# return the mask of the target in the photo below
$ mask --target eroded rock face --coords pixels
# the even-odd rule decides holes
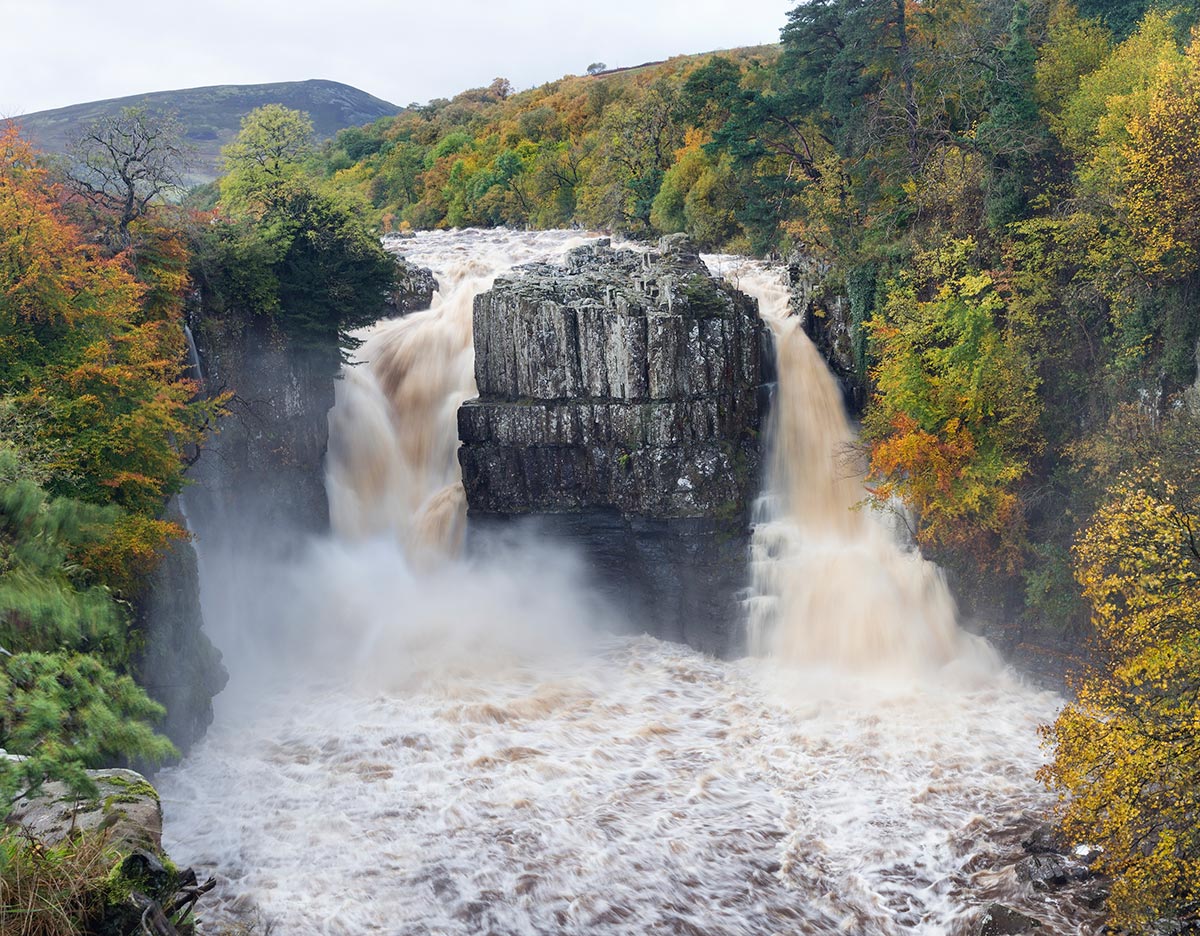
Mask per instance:
[[[829,263],[801,254],[795,254],[788,258],[786,266],[792,294],[791,306],[806,333],[814,343],[841,385],[847,408],[854,413],[860,413],[865,406],[868,390],[859,357],[862,338],[857,333],[849,299],[838,291],[831,290],[828,285]]]
[[[759,488],[759,432],[763,416],[762,357],[767,341],[753,301],[711,277],[689,242],[673,236],[646,254],[591,245],[569,253],[564,266],[530,265],[501,280],[474,301],[474,338],[478,397],[459,410],[460,459],[473,527],[501,517],[541,516],[548,528],[581,545],[614,593],[658,633],[720,653],[734,649],[738,615],[734,594],[744,584],[749,504]]]
[[[407,260],[402,256],[396,256],[395,287],[385,300],[390,314],[401,315],[431,307],[433,294],[438,290],[438,283],[432,271]]]
[[[209,393],[233,392],[228,414],[189,475],[193,482],[186,495],[189,516],[203,552],[226,547],[274,554],[287,550],[303,536],[328,531],[329,520],[324,485],[323,461],[328,439],[327,415],[333,404],[335,379],[341,365],[335,336],[323,346],[305,345],[287,337],[268,322],[229,319],[202,318],[196,335]]]
[[[228,675],[221,661],[221,655],[208,638],[200,605],[200,585],[196,552],[190,541],[173,542],[151,576],[144,594],[137,603],[137,614],[143,641],[137,660],[137,680],[152,697],[166,708],[166,716],[159,728],[184,754],[202,737],[213,718],[212,698],[224,688]],[[176,498],[171,500],[164,515],[167,519],[186,526]]]

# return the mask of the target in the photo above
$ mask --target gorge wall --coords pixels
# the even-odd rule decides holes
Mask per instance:
[[[474,540],[501,520],[525,517],[581,546],[603,589],[656,634],[717,653],[730,653],[741,646],[737,593],[745,584],[750,505],[759,488],[759,431],[765,423],[764,367],[770,348],[754,302],[711,276],[688,240],[674,235],[645,253],[592,244],[569,252],[562,267],[535,263],[499,280],[474,302],[475,377],[479,395],[459,408],[460,461]]]
[[[328,437],[327,414],[333,403],[335,378],[341,364],[335,335],[326,345],[302,345],[288,338],[266,318],[247,320],[232,316],[222,318],[202,317],[195,332],[208,393],[233,392],[228,411],[191,472],[193,483],[187,492],[188,516],[205,543],[250,540],[284,550],[296,535],[324,532],[329,524],[322,465]]]

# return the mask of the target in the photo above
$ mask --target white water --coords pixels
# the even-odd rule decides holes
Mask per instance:
[[[468,388],[470,348],[462,344],[464,315],[446,276],[446,297],[426,319],[454,318],[431,392],[420,402],[359,368],[342,389],[332,424],[341,447],[331,465],[331,499],[341,539],[319,544],[289,568],[261,568],[237,618],[209,622],[219,646],[243,638],[211,734],[181,766],[161,776],[168,846],[176,860],[218,870],[223,877],[215,917],[252,905],[281,933],[677,933],[966,934],[986,903],[1001,898],[1050,922],[1049,933],[1091,933],[1074,908],[1062,913],[1018,889],[1010,869],[1018,839],[1048,803],[1032,775],[1040,759],[1035,726],[1052,718],[1057,698],[1028,690],[975,654],[950,621],[898,607],[880,646],[906,662],[883,670],[862,660],[863,640],[817,637],[819,633],[874,626],[870,591],[937,610],[941,594],[918,560],[835,509],[829,547],[819,545],[821,525],[801,510],[777,506],[758,528],[792,525],[772,559],[759,551],[758,595],[773,607],[761,621],[770,656],[725,663],[659,640],[605,637],[605,611],[585,595],[570,555],[532,542],[494,562],[412,562],[414,517],[457,482],[451,429],[438,425]],[[408,244],[410,258],[483,285],[508,263],[562,252],[569,234],[427,234]],[[364,358],[417,326],[414,317],[379,327],[362,350]],[[416,408],[424,442],[412,449],[403,411],[391,409],[388,398]],[[905,581],[932,581],[933,599],[887,581],[893,563]],[[776,502],[821,497],[813,479]],[[419,356],[399,371],[411,375],[432,362]],[[344,407],[365,399],[362,416]]]
[[[947,666],[979,673],[996,672],[1000,664],[987,646],[958,629],[954,604],[940,569],[898,538],[895,526],[865,504],[864,471],[837,382],[788,307],[789,291],[778,268],[739,258],[717,256],[707,259],[712,269],[758,300],[760,314],[773,333],[778,379],[771,430],[767,493],[758,504],[752,544],[753,595],[749,602],[751,645],[761,653],[802,663],[829,662],[857,671],[887,669],[916,679],[946,674]]]

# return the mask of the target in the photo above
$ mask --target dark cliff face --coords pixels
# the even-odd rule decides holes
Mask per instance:
[[[168,711],[161,730],[183,751],[202,737],[213,717],[212,700],[228,680],[220,655],[204,632],[227,632],[227,618],[263,569],[299,549],[308,536],[328,530],[328,510],[324,488],[323,459],[327,441],[327,412],[332,407],[334,379],[341,364],[335,335],[325,347],[297,347],[264,320],[199,317],[194,328],[207,393],[233,392],[229,410],[188,474],[189,485],[181,496],[195,543],[179,543],[163,558],[137,608],[145,643],[138,662],[138,680]],[[208,620],[201,614],[199,564],[222,585],[204,593]],[[171,504],[172,519],[185,522],[178,505]]]
[[[789,258],[786,266],[792,294],[791,305],[793,314],[800,318],[803,329],[816,346],[840,384],[847,409],[854,414],[862,414],[870,390],[864,372],[861,325],[855,323],[849,298],[839,292],[830,290],[828,282],[829,264],[798,253]]]
[[[200,603],[200,585],[196,551],[190,541],[175,542],[160,561],[137,605],[138,624],[144,640],[137,661],[137,678],[148,694],[166,708],[166,715],[159,729],[184,753],[204,735],[213,717],[212,698],[224,688],[228,677],[219,653],[206,635]],[[172,499],[165,513],[166,518],[181,524],[186,524],[176,499]]]
[[[196,336],[209,393],[233,392],[228,411],[195,467],[186,500],[202,549],[214,545],[261,549],[277,555],[287,551],[298,536],[327,532],[329,522],[322,466],[328,438],[327,414],[334,402],[334,381],[341,365],[335,335],[323,346],[292,342],[266,320],[231,319],[201,319]]]
[[[474,302],[474,336],[479,397],[459,410],[460,459],[473,529],[499,518],[539,516],[544,527],[580,545],[603,581],[641,625],[653,625],[656,633],[716,652],[731,652],[738,643],[740,614],[734,595],[745,583],[749,507],[758,490],[764,332],[753,301],[711,277],[688,241],[672,236],[647,254],[589,246],[569,253],[565,266],[533,265],[499,281]]]

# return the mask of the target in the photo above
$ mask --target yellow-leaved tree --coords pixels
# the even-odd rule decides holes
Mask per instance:
[[[1190,44],[1182,67],[1160,66],[1146,113],[1134,115],[1129,124],[1129,140],[1124,150],[1128,168],[1128,184],[1120,200],[1135,242],[1140,245],[1143,265],[1149,273],[1183,276],[1194,270],[1200,243],[1200,152],[1196,145],[1200,134],[1200,35]]]
[[[1063,829],[1072,839],[1100,846],[1099,870],[1114,877],[1109,905],[1114,924],[1140,931],[1162,918],[1200,919],[1200,468],[1168,472],[1154,460],[1147,467],[1122,475],[1076,544],[1076,575],[1092,608],[1099,645],[1098,660],[1076,685],[1077,696],[1045,732],[1054,749],[1054,760],[1043,769],[1043,779],[1062,794]]]

